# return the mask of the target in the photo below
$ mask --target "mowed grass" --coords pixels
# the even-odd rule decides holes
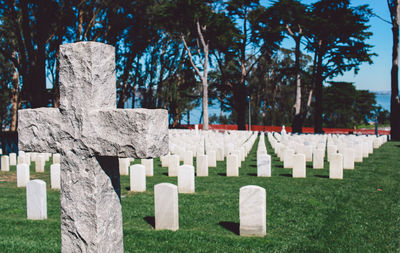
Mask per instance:
[[[155,159],[155,176],[147,178],[147,193],[129,193],[129,176],[121,176],[123,222],[125,252],[365,252],[399,252],[400,248],[400,142],[388,142],[361,163],[357,163],[354,171],[344,170],[344,180],[329,180],[328,162],[323,170],[313,170],[310,162],[307,166],[307,179],[291,179],[291,170],[282,168],[282,164],[275,155],[272,155],[272,178],[260,178],[256,177],[256,142],[250,154],[240,169],[240,177],[225,177],[226,162],[218,162],[217,168],[209,168],[209,177],[196,177],[196,194],[179,194],[179,230],[175,232],[169,231],[155,231],[152,226],[154,219],[154,185],[163,182],[177,183],[177,179],[167,177],[167,168],[161,168],[159,159]],[[50,189],[50,178],[48,166],[45,173],[35,173],[32,165],[31,170],[31,178],[39,178],[47,181],[48,219],[43,221],[30,221],[26,219],[26,197],[25,188],[16,188],[15,167],[11,167],[11,172],[0,172],[0,252],[60,252],[61,245],[60,234],[60,214],[59,191]],[[265,188],[267,192],[267,235],[263,238],[248,238],[238,236],[239,220],[239,188],[246,185],[257,185]],[[271,146],[267,143],[268,153],[273,154]]]

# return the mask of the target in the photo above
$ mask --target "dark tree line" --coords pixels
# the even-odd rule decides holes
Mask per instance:
[[[59,64],[59,45],[79,41],[97,41],[113,45],[116,49],[117,73],[117,107],[122,108],[128,105],[150,108],[163,108],[168,109],[172,126],[177,127],[185,116],[189,120],[190,110],[202,104],[203,125],[208,126],[208,104],[217,103],[221,109],[221,114],[210,117],[211,122],[234,122],[243,130],[247,121],[248,96],[252,107],[251,118],[255,124],[291,124],[295,132],[300,132],[304,124],[313,125],[318,133],[328,123],[325,119],[330,108],[325,108],[324,82],[351,69],[356,72],[362,62],[372,63],[371,46],[365,42],[372,35],[368,30],[368,23],[372,13],[367,5],[353,7],[348,0],[320,0],[308,6],[297,0],[276,0],[268,7],[262,6],[258,0],[231,0],[227,1],[209,0],[143,0],[139,1],[83,0],[64,1],[54,0],[0,0],[0,69],[1,73],[0,120],[12,130],[16,130],[16,110],[22,107],[58,106]],[[281,42],[286,38],[291,38],[295,45],[294,49],[284,49]],[[224,111],[232,111],[230,118],[223,117]]]

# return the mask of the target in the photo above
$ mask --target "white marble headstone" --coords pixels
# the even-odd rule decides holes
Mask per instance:
[[[168,159],[168,176],[171,177],[176,177],[178,175],[179,157],[178,155],[170,155]]]
[[[60,154],[56,153],[52,155],[53,161],[52,159],[53,164],[60,164]]]
[[[26,184],[29,182],[30,178],[30,172],[29,167],[27,164],[21,163],[23,164],[19,164],[18,163],[16,172],[17,176],[17,187],[26,187]]]
[[[45,162],[46,160],[44,155],[43,154],[39,154],[36,156],[35,165],[35,172],[44,172]]]
[[[130,162],[131,162],[130,158],[118,158],[119,162],[119,167],[120,175],[129,175],[129,170]]]
[[[266,192],[264,188],[257,186],[252,185],[248,185],[240,188],[239,204],[240,227],[240,236],[257,236],[262,237],[266,235]]]
[[[343,158],[341,154],[332,154],[331,157],[329,171],[329,178],[332,179],[343,179]]]
[[[154,174],[154,163],[153,159],[141,159],[141,163],[144,167],[145,165],[146,171],[146,176],[153,176]]]
[[[184,165],[178,166],[178,189],[179,193],[194,193],[195,191],[195,184],[194,167],[190,165]]]
[[[196,159],[196,176],[205,177],[203,176],[208,176],[208,155],[198,155]]]
[[[16,159],[17,156],[16,153],[10,153],[9,156],[10,160],[10,164],[11,166],[15,166],[17,164]]]
[[[226,175],[229,176],[239,176],[239,160],[237,155],[235,154],[236,155],[231,154],[233,155],[228,155],[227,158],[226,167],[227,165],[226,171]]]
[[[9,160],[9,156],[5,155],[2,155],[1,158],[1,171],[9,171],[9,167],[10,165]]]
[[[271,177],[271,156],[267,154],[263,155],[257,155],[257,176],[260,177]]]
[[[60,169],[60,165],[59,163],[55,163],[50,166],[51,185],[51,188],[54,189],[60,189],[60,173],[61,173]]]
[[[293,170],[292,174],[293,178],[305,178],[306,176],[306,162],[305,155],[303,154],[295,154],[293,158]]]
[[[142,192],[146,191],[146,167],[140,164],[130,165],[130,190],[134,192]]]
[[[171,230],[175,231],[179,229],[179,220],[178,197],[178,190],[177,186],[169,183],[161,183],[154,186],[154,191],[155,213],[155,230]]]
[[[36,220],[40,220],[47,219],[47,202],[46,183],[42,180],[36,179],[28,182],[26,186],[27,209],[27,219]]]

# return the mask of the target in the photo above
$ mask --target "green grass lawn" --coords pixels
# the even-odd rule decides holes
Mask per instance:
[[[154,217],[154,185],[163,182],[177,183],[177,179],[166,177],[167,169],[161,168],[159,159],[155,160],[155,176],[147,179],[147,192],[134,194],[128,191],[129,176],[121,176],[123,222],[125,252],[302,252],[400,252],[400,142],[391,142],[384,145],[362,163],[357,163],[354,171],[344,170],[344,180],[329,180],[328,163],[323,170],[313,170],[310,162],[307,166],[307,179],[291,179],[291,170],[284,169],[276,156],[272,154],[272,178],[256,178],[256,144],[240,170],[240,177],[225,177],[225,162],[218,162],[218,168],[209,168],[209,177],[196,178],[196,194],[179,194],[179,231],[154,231],[152,225]],[[46,173],[35,173],[32,165],[31,170],[31,178],[39,178],[47,181],[48,219],[43,221],[30,221],[26,219],[26,198],[25,188],[16,188],[15,167],[11,167],[11,172],[0,172],[0,252],[59,252],[61,247],[60,232],[60,214],[59,191],[50,189],[50,177],[47,163]],[[246,185],[257,185],[265,188],[267,192],[267,236],[263,238],[246,238],[238,236],[239,210],[238,204],[239,188]],[[267,142],[268,153],[273,154],[272,149]]]

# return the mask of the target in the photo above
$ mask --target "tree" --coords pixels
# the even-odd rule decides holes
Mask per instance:
[[[201,66],[202,70],[197,67],[194,61],[194,58],[188,45],[185,39],[184,35],[180,35],[184,44],[185,48],[188,53],[191,65],[195,70],[197,75],[198,75],[202,82],[203,98],[202,105],[203,103],[203,130],[208,130],[209,126],[208,103],[208,82],[209,60],[209,41],[204,39],[204,33],[206,30],[206,26],[201,26],[199,21],[197,19],[196,24],[198,37],[197,41],[197,45],[198,49],[197,49],[199,61],[201,62]],[[202,48],[202,53],[201,51]]]
[[[329,82],[330,86],[324,88],[324,97],[325,97],[323,106],[324,114],[324,118],[323,118],[325,127],[338,128],[352,128],[360,124],[365,124],[374,119],[377,108],[376,105],[375,94],[366,90],[356,90],[355,86],[351,83],[345,82]]]
[[[388,5],[390,13],[392,27],[393,41],[392,58],[391,81],[391,110],[390,114],[391,136],[391,140],[400,140],[400,104],[399,93],[398,80],[399,58],[399,36],[400,14],[400,0],[387,0]]]
[[[240,75],[240,79],[231,81],[233,98],[232,103],[232,108],[235,112],[239,131],[240,130],[245,130],[247,96],[248,92],[246,86],[247,76],[254,66],[252,61],[256,55],[256,52],[249,52],[249,48],[253,41],[251,40],[253,36],[250,24],[250,13],[259,7],[259,0],[253,0],[247,1],[241,0],[231,0],[227,2],[228,16],[234,20],[238,28],[234,41],[236,43],[231,46],[231,50],[237,59],[232,59],[236,62]]]
[[[13,70],[12,72],[13,67],[11,63],[5,59],[3,55],[0,54],[0,73],[2,73],[0,76],[0,132],[10,123],[7,116],[8,112],[8,108],[10,104],[10,88],[12,81],[12,76]]]
[[[295,61],[293,73],[295,77],[294,82],[296,88],[295,91],[295,102],[293,106],[294,110],[294,114],[292,124],[292,132],[301,133],[304,120],[306,113],[302,111],[302,95],[301,72],[300,60],[301,54],[301,44],[307,24],[308,18],[306,10],[306,6],[301,3],[297,0],[281,0],[273,3],[270,11],[278,18],[281,26],[281,30],[286,32],[295,42]]]
[[[349,0],[320,0],[312,5],[311,10],[312,25],[308,26],[307,37],[307,49],[314,53],[313,85],[315,92],[314,117],[314,129],[316,133],[322,133],[323,113],[323,83],[326,79],[341,75],[347,71],[353,70],[357,74],[361,63],[366,62],[370,64],[372,63],[371,57],[376,54],[370,52],[371,46],[365,42],[372,35],[368,30],[369,26],[367,24],[371,15],[371,10],[365,5],[351,8]]]

